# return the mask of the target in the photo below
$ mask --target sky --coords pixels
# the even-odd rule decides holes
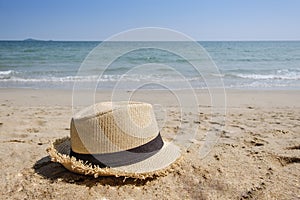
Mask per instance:
[[[300,0],[71,0],[0,0],[0,40],[22,40],[28,38],[47,40],[64,40],[95,41],[104,40],[111,36],[120,32],[135,28],[148,27],[159,27],[172,29],[183,33],[198,41],[225,40],[300,40]]]

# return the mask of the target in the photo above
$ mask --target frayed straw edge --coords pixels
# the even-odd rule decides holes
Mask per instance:
[[[75,173],[94,176],[96,179],[100,176],[107,176],[124,177],[124,181],[128,178],[134,178],[143,180],[149,178],[153,178],[161,176],[165,176],[169,173],[171,173],[175,171],[179,166],[179,160],[182,158],[180,157],[166,168],[150,172],[140,173],[132,173],[120,171],[116,170],[112,168],[101,168],[97,165],[93,165],[89,163],[89,164],[72,156],[72,157],[66,154],[62,154],[57,151],[55,147],[71,139],[69,137],[65,137],[61,139],[57,139],[55,142],[54,141],[48,149],[47,147],[47,151],[51,158],[51,161],[60,163],[61,164],[67,169]]]

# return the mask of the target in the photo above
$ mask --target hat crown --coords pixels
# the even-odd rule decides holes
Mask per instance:
[[[138,147],[154,139],[159,133],[159,131],[152,106],[151,104],[140,102],[130,102],[125,101],[121,102],[102,102],[89,107],[79,112],[72,118],[70,131],[71,137],[71,147],[74,152],[84,154],[97,154],[118,152]]]

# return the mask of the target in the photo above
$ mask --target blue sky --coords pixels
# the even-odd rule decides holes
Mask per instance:
[[[15,40],[31,38],[50,40],[103,40],[119,32],[134,28],[143,27],[161,27],[173,29],[184,33],[197,40],[300,40],[300,0],[84,0],[12,0],[0,0],[0,40]]]

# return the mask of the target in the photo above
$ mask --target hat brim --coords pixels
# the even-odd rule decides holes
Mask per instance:
[[[82,161],[74,157],[70,157],[70,150],[71,146],[69,137],[64,138],[56,140],[47,150],[52,160],[52,161],[60,163],[68,170],[77,173],[87,175],[93,175],[94,177],[103,176],[114,176],[118,177],[120,176],[144,179],[149,177],[158,176],[166,174],[171,167],[171,164],[175,162],[179,158],[181,154],[179,147],[172,143],[164,142],[164,146],[154,155],[142,161],[132,164],[123,166],[106,168],[102,168]]]

